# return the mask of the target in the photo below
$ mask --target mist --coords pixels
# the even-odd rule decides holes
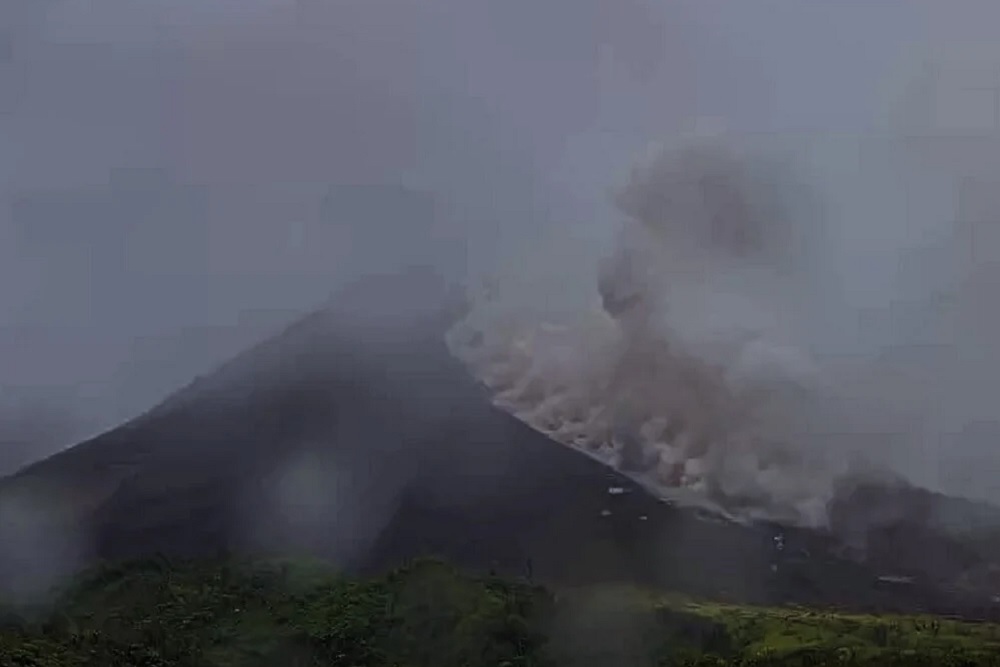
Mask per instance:
[[[484,257],[503,243],[517,248],[542,224],[549,208],[539,158],[552,160],[571,125],[545,139],[552,120],[521,131],[524,92],[546,78],[539,72],[496,88],[497,76],[524,70],[528,60],[507,63],[516,50],[493,36],[471,51],[478,38],[490,33],[491,8],[452,3],[405,3],[181,2],[127,3],[100,0],[93,2],[12,2],[4,5],[3,118],[3,199],[0,227],[0,381],[4,395],[58,396],[65,413],[82,415],[80,426],[36,442],[38,456],[133,417],[188,381],[311,309],[357,277],[424,263],[453,278],[462,276],[469,257]],[[571,59],[589,47],[583,34],[558,57]],[[590,66],[564,62],[552,67],[583,77]],[[3,463],[6,473],[31,456],[23,453]],[[589,111],[581,105],[576,126],[586,124]],[[586,82],[573,84],[585,96]]]
[[[821,523],[824,503],[844,470],[881,466],[930,487],[1000,500],[992,482],[995,383],[988,226],[976,226],[975,258],[962,253],[971,237],[955,220],[989,220],[996,161],[990,158],[990,99],[979,90],[996,54],[955,57],[990,19],[987,5],[957,4],[944,20],[934,6],[917,3],[675,2],[588,0],[584,2],[324,2],[280,0],[127,3],[15,0],[4,7],[0,249],[0,390],[6,397],[29,393],[66,414],[67,426],[1,465],[0,472],[130,418],[361,277],[421,264],[474,291],[471,325],[509,365],[515,340],[532,331],[537,339],[504,388],[539,374],[550,378],[542,393],[497,394],[497,402],[551,433],[549,388],[578,409],[620,405],[579,432],[557,435],[620,467],[624,435],[663,445],[663,428],[713,456],[667,455],[668,486],[725,504],[725,511],[773,514],[792,521]],[[689,181],[707,174],[744,204],[739,211],[706,209]],[[643,317],[607,307],[626,286],[642,295]],[[641,455],[633,473],[662,487],[662,471]],[[496,381],[469,351],[457,350],[483,380]],[[625,368],[657,368],[637,381]],[[930,72],[924,63],[954,63]]]

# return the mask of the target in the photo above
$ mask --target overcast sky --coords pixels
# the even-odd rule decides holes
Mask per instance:
[[[611,213],[605,195],[644,144],[687,128],[696,117],[718,117],[736,130],[856,132],[875,127],[906,55],[932,40],[955,40],[989,30],[989,4],[935,3],[931,9],[910,1],[521,0],[3,0],[0,14],[0,440],[29,441],[36,452],[135,415],[184,382],[323,299],[350,275],[426,258],[457,266],[456,249],[439,239],[461,240],[475,265],[514,255],[550,224],[599,238]],[[0,473],[26,457],[24,445],[0,455]],[[63,415],[54,434],[30,425],[56,413]]]

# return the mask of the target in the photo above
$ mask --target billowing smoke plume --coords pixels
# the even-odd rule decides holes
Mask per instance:
[[[576,322],[540,326],[521,321],[505,327],[474,321],[476,313],[452,334],[453,347],[496,393],[497,402],[534,426],[670,494],[681,491],[732,510],[768,508],[790,520],[821,521],[828,467],[811,460],[797,438],[794,414],[803,414],[817,382],[809,352],[799,346],[794,323],[797,280],[791,222],[765,170],[757,171],[752,158],[718,141],[705,140],[659,153],[636,170],[616,201],[627,218],[612,253],[599,268],[590,287],[596,300],[593,309]]]
[[[964,385],[973,378],[954,350],[974,343],[955,332],[976,329],[961,323],[963,309],[969,316],[976,263],[959,255],[965,233],[951,211],[935,209],[956,186],[955,173],[939,170],[922,192],[913,188],[929,173],[926,163],[916,169],[910,147],[896,139],[811,139],[804,151],[793,142],[701,136],[657,149],[636,168],[615,199],[624,221],[604,262],[593,268],[589,285],[565,285],[566,294],[586,289],[592,298],[590,309],[525,308],[526,298],[501,278],[478,297],[470,315],[450,332],[451,347],[492,391],[498,404],[538,429],[633,476],[666,497],[710,505],[733,516],[823,525],[828,504],[845,478],[884,469],[929,486],[940,486],[943,452],[954,440],[955,425],[975,420]]]

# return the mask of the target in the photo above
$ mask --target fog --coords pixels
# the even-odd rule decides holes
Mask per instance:
[[[0,210],[0,391],[4,397],[0,441],[17,441],[17,454],[0,456],[0,472],[136,415],[191,379],[318,304],[356,277],[420,263],[497,292],[486,319],[512,314],[521,328],[553,320],[569,327],[572,378],[610,372],[589,363],[593,347],[668,333],[688,345],[712,333],[733,346],[732,332],[757,327],[767,348],[798,357],[813,388],[767,414],[766,425],[801,447],[800,433],[855,431],[850,437],[808,442],[824,484],[859,451],[924,484],[1000,499],[990,486],[995,383],[989,302],[992,282],[985,261],[955,258],[964,237],[951,235],[956,216],[989,218],[994,163],[981,138],[932,141],[958,129],[989,135],[991,95],[980,90],[993,53],[928,74],[924,62],[952,62],[992,21],[988,4],[952,3],[947,14],[930,3],[675,2],[588,0],[542,2],[195,0],[7,0],[0,9],[0,139],[4,205]],[[734,171],[782,229],[751,257],[704,256],[691,210],[648,204],[678,179],[659,172],[693,136],[710,137],[708,151],[736,151]],[[657,269],[642,289],[657,295],[664,283],[679,287],[691,309],[681,318],[674,297],[666,323],[631,325],[599,313],[601,271],[635,244],[639,229],[654,229],[665,245],[692,242],[687,259],[714,280],[697,288],[652,249],[640,260]],[[969,182],[986,182],[979,212],[958,211],[957,196]],[[694,406],[706,428],[728,422],[730,407]],[[718,366],[717,350],[691,345],[686,356]],[[59,428],[24,427],[56,413]],[[953,294],[955,307],[936,309],[940,292]],[[661,220],[677,218],[680,231],[656,231]]]

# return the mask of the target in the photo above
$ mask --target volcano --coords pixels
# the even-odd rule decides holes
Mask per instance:
[[[794,603],[864,609],[992,614],[998,517],[995,509],[922,491],[897,480],[867,479],[846,484],[830,511],[830,528],[821,530],[761,523],[742,524],[654,497],[628,477],[552,440],[493,405],[487,392],[447,350],[443,334],[455,314],[448,286],[430,271],[415,270],[399,275],[369,277],[339,292],[332,302],[184,388],[141,417],[25,468],[0,483],[0,590],[24,590],[99,560],[150,556],[207,557],[233,553],[318,555],[354,572],[378,572],[423,555],[441,556],[469,569],[525,576],[554,587],[620,583],[750,603]]]

